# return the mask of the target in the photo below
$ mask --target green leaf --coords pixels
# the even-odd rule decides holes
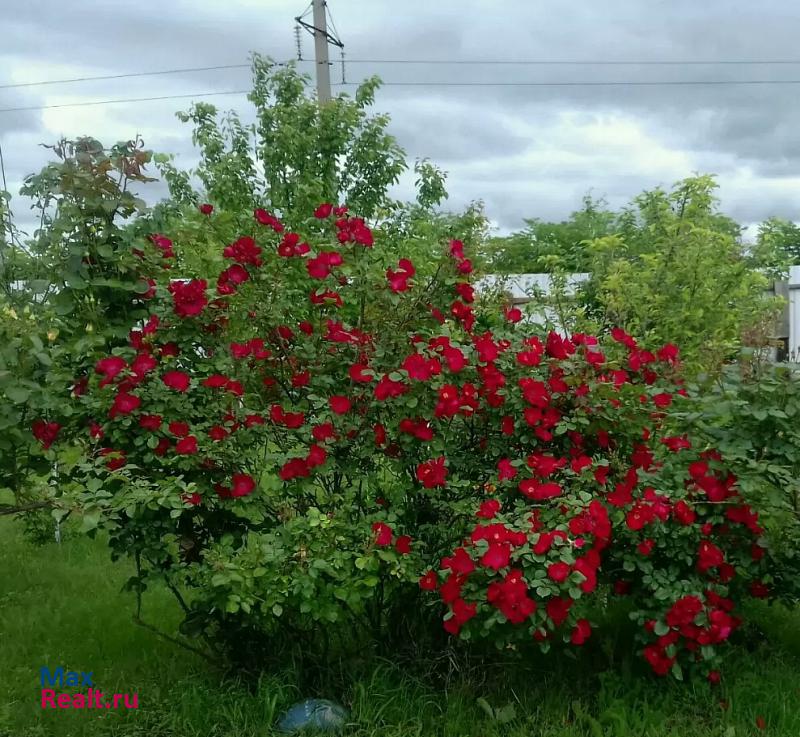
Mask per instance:
[[[93,530],[97,528],[102,514],[98,511],[94,512],[87,512],[83,514],[81,527],[81,531],[85,533]]]
[[[509,703],[499,709],[495,710],[495,720],[500,724],[506,724],[512,721],[516,718],[516,710],[513,703]]]
[[[19,386],[11,386],[4,390],[7,397],[15,404],[21,404],[27,401],[30,396],[30,390]]]
[[[70,292],[68,291],[63,291],[59,293],[50,301],[56,313],[61,316],[72,314],[75,308],[75,304]]]
[[[669,633],[670,629],[668,625],[662,621],[658,620],[655,625],[653,630],[656,635],[660,637],[665,635]]]
[[[477,697],[476,702],[477,706],[486,713],[487,716],[491,719],[495,719],[494,711],[486,699],[482,697]]]

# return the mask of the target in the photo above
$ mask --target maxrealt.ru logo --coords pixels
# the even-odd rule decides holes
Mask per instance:
[[[138,693],[132,694],[106,694],[94,687],[93,672],[72,671],[66,670],[61,665],[52,671],[45,666],[40,669],[41,701],[41,708],[64,709],[102,709],[121,708],[134,709],[138,708]],[[76,688],[85,689],[85,692],[72,693],[68,692],[57,692],[55,688],[47,688],[48,685],[52,687],[57,685],[59,689],[70,688]]]

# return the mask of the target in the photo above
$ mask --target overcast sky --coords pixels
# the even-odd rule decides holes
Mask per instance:
[[[746,224],[776,215],[800,221],[800,85],[617,87],[394,87],[380,89],[375,109],[392,115],[391,129],[411,158],[428,157],[449,172],[450,207],[483,199],[488,215],[503,231],[520,227],[525,217],[565,218],[588,190],[617,206],[647,187],[665,185],[698,171],[718,174],[723,209]],[[800,64],[683,66],[633,65],[448,65],[359,63],[355,60],[432,60],[663,61],[800,60],[800,4],[794,0],[521,0],[506,3],[484,0],[329,0],[330,12],[346,48],[348,81],[377,73],[386,82],[512,82],[692,80],[800,80]],[[241,63],[253,49],[279,60],[295,58],[294,17],[305,10],[307,0],[139,0],[135,3],[103,0],[3,0],[3,39],[0,49],[0,85],[86,76]],[[107,144],[140,133],[150,149],[178,154],[180,166],[190,167],[194,161],[189,128],[175,119],[174,111],[189,107],[189,99],[0,113],[0,134],[9,189],[17,190],[23,178],[46,162],[48,153],[37,144],[91,133]],[[116,98],[179,95],[248,88],[247,68],[56,85],[0,89],[0,108],[31,107]],[[249,103],[242,95],[207,98],[222,107],[247,112]],[[313,57],[313,39],[303,35],[303,56]],[[338,62],[331,72],[335,82],[342,78]],[[23,222],[25,202],[14,203]]]

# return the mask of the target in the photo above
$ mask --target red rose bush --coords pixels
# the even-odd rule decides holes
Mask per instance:
[[[132,553],[140,563],[139,585],[147,576],[161,576],[184,595],[188,626],[222,636],[234,626],[279,633],[283,623],[295,632],[366,623],[377,637],[401,611],[429,612],[452,637],[549,648],[556,643],[579,648],[594,636],[593,616],[616,597],[627,601],[640,633],[642,655],[656,674],[680,673],[684,665],[710,672],[719,666],[718,648],[741,626],[743,598],[771,595],[761,524],[720,454],[683,430],[678,419],[693,401],[681,381],[679,351],[674,345],[646,347],[620,329],[602,337],[557,334],[529,323],[519,308],[478,300],[468,250],[459,240],[445,245],[438,263],[417,263],[381,244],[381,236],[344,208],[322,203],[307,220],[290,228],[264,209],[226,238],[224,224],[213,231],[222,265],[217,274],[178,274],[176,255],[192,244],[155,233],[139,250],[150,318],[131,329],[129,345],[100,360],[81,399],[94,418],[86,434],[87,476],[82,503],[99,511],[118,551]],[[45,445],[54,442],[58,428],[39,424],[35,432]],[[200,211],[208,229],[223,215],[205,204]]]

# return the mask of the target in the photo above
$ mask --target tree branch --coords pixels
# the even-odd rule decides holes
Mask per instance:
[[[42,501],[40,502],[34,502],[17,506],[9,505],[0,505],[0,516],[21,513],[38,509],[53,507],[52,501]]]

